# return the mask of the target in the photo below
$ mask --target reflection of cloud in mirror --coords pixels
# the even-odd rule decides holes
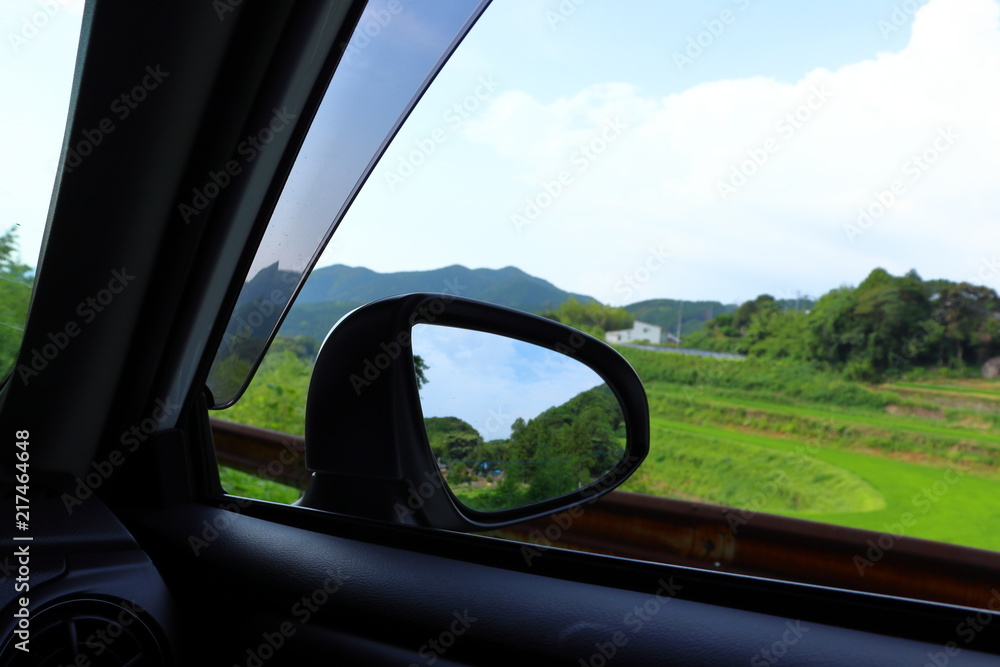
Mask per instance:
[[[548,408],[562,404],[580,393],[604,383],[597,374],[579,361],[547,349],[498,335],[440,326],[417,324],[412,331],[413,353],[428,363],[427,384],[419,391],[425,417],[457,417],[472,425],[486,441],[509,437],[511,425],[516,418],[532,419]]]

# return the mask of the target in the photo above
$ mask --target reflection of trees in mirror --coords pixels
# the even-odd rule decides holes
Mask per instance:
[[[519,417],[513,422],[510,439],[485,441],[471,425],[455,417],[425,418],[429,443],[451,489],[458,499],[473,510],[494,511],[529,504],[564,495],[589,484],[612,469],[624,455],[625,441],[624,417],[617,399],[605,384],[579,394],[562,405],[550,408],[529,421]]]

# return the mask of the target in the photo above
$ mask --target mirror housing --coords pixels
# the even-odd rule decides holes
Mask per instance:
[[[419,293],[386,298],[361,307],[342,318],[329,333],[318,354],[308,392],[305,429],[306,466],[313,472],[306,492],[296,505],[378,520],[470,532],[485,531],[554,514],[596,498],[620,485],[636,470],[649,451],[649,414],[645,392],[637,375],[625,359],[605,343],[563,324],[508,308],[445,294]],[[504,336],[546,348],[580,361],[604,380],[622,406],[626,430],[625,456],[604,476],[574,492],[532,504],[486,513],[468,508],[454,497],[431,451],[424,424],[411,343],[413,325],[430,324],[467,329]],[[470,386],[484,379],[469,377]]]

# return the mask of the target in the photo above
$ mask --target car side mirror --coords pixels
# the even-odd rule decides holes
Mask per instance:
[[[298,505],[380,520],[462,531],[484,531],[560,512],[604,494],[626,481],[649,452],[649,417],[645,392],[633,368],[614,349],[587,334],[550,320],[499,306],[442,294],[411,294],[379,300],[349,313],[329,333],[316,360],[307,400],[305,433],[306,465],[314,473]]]

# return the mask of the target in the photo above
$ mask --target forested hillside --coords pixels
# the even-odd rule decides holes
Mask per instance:
[[[447,470],[446,477],[454,493],[467,505],[478,510],[497,510],[537,502],[581,488],[613,468],[623,455],[625,439],[624,418],[618,401],[607,386],[603,384],[579,394],[565,403],[551,408],[532,418],[517,417],[512,425],[510,438],[485,442],[469,425],[454,418],[427,420],[428,434],[432,449]]]
[[[434,292],[475,299],[534,313],[556,308],[571,298],[583,303],[596,302],[592,297],[570,293],[514,267],[499,269],[470,269],[458,264],[436,270],[380,273],[365,268],[333,265],[314,270],[296,300],[282,328],[282,334],[288,336],[308,336],[321,341],[334,323],[347,312],[371,301],[393,295],[414,292]]]
[[[452,295],[478,299],[529,311],[555,307],[570,297],[583,301],[593,301],[592,297],[567,292],[538,277],[532,276],[515,267],[507,267],[500,269],[470,269],[460,265],[454,265],[435,270],[380,273],[364,268],[337,264],[317,269],[311,274],[297,300],[302,303],[310,303],[342,300],[366,302],[389,295],[420,291],[448,293]]]
[[[765,294],[741,305],[735,312],[717,316],[685,340],[686,347],[741,353],[754,357],[811,362],[842,373],[845,378],[872,381],[925,368],[975,369],[1000,352],[1000,299],[994,289],[969,283],[940,280],[923,281],[915,271],[896,277],[878,267],[857,287],[843,286],[826,293],[808,310],[792,310]]]

